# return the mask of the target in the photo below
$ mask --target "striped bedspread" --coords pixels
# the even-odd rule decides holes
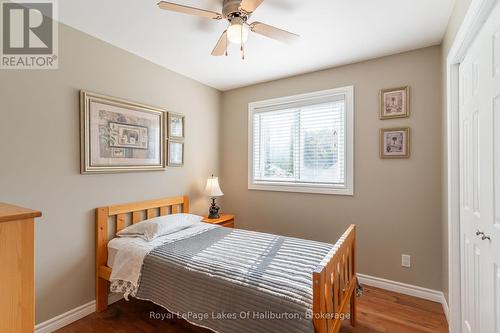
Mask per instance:
[[[222,333],[267,333],[276,332],[299,333],[315,333],[310,316],[312,312],[312,272],[332,248],[332,244],[323,243],[235,229],[216,228],[186,239],[159,246],[147,255],[144,261],[136,298],[152,301],[192,323]]]

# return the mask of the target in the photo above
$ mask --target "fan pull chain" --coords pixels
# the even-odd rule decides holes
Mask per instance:
[[[241,35],[240,33],[241,43],[241,48],[240,48],[242,56],[242,60],[245,60],[244,44],[243,39],[243,26],[242,24],[240,31]]]
[[[226,31],[226,38],[225,53],[226,58],[228,55],[228,40],[227,29]]]

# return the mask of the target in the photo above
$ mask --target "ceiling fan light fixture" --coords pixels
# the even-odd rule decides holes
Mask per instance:
[[[230,42],[234,44],[243,44],[247,42],[248,41],[249,33],[249,28],[241,18],[234,18],[231,22],[229,27],[227,30],[227,36]]]
[[[222,9],[221,13],[188,6],[164,0],[160,0],[158,4],[159,9],[217,20],[227,20],[229,23],[227,30],[223,32],[213,50],[212,51],[212,56],[221,56],[225,54],[227,56],[230,43],[240,45],[241,54],[243,59],[245,58],[245,44],[248,40],[250,31],[281,42],[290,43],[298,39],[299,35],[294,34],[285,30],[260,22],[247,23],[254,11],[266,0],[222,0]]]

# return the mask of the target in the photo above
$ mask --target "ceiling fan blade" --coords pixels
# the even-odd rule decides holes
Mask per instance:
[[[182,5],[164,1],[160,1],[158,4],[159,8],[166,10],[173,11],[186,14],[198,16],[219,20],[223,18],[222,14],[215,12],[201,9]]]
[[[240,9],[244,11],[249,14],[254,12],[262,3],[265,0],[242,0],[240,5]]]
[[[227,30],[223,32],[223,33],[219,39],[215,47],[212,52],[212,56],[220,56],[225,55],[227,48],[227,42],[228,44],[227,35]]]
[[[260,22],[253,22],[250,26],[251,31],[276,40],[287,43],[292,43],[297,41],[300,36],[296,34],[274,27]]]

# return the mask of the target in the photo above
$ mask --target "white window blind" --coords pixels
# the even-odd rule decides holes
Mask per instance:
[[[352,103],[350,91],[336,90],[286,98],[278,100],[258,102],[250,104],[250,153],[249,188],[256,189],[348,194],[352,193],[352,171],[346,169],[353,164],[348,161],[348,152],[352,153],[352,147],[346,147],[351,143],[346,134],[352,134],[352,118]]]

